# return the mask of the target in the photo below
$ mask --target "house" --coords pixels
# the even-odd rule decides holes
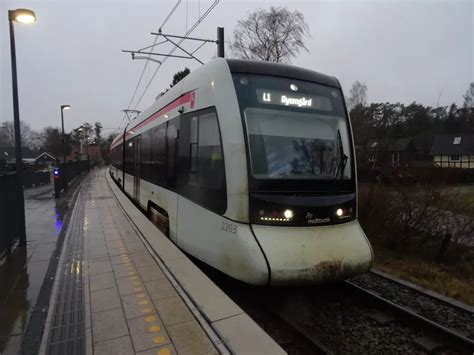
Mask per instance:
[[[397,138],[389,141],[388,145],[387,150],[389,154],[392,167],[397,168],[397,167],[411,165],[414,160],[415,160],[417,151],[415,144],[412,138]]]
[[[100,146],[96,144],[90,144],[88,145],[77,145],[73,146],[70,152],[66,157],[66,161],[87,160],[97,162],[101,161],[102,157],[101,150]]]
[[[474,134],[448,134],[444,135],[439,135],[435,137],[431,150],[430,155],[433,156],[433,163],[435,167],[447,168],[451,168],[474,169]]]
[[[369,140],[366,147],[369,166],[370,164],[372,168],[379,167],[388,167],[397,168],[401,166],[411,165],[416,158],[417,149],[414,142],[413,138],[395,138],[391,139],[373,139]]]
[[[1,147],[0,148],[0,165],[13,164],[16,162],[15,149],[15,147],[5,146]],[[22,159],[23,163],[34,163],[37,156],[33,151],[26,147],[22,147]]]
[[[46,152],[44,152],[42,153],[36,157],[35,162],[35,163],[43,165],[47,165],[51,167],[51,166],[56,165],[57,159],[53,156],[50,154]]]
[[[373,169],[382,164],[386,159],[387,152],[388,140],[384,139],[371,139],[366,143],[367,161],[368,163]]]

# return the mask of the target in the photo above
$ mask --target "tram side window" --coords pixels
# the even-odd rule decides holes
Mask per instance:
[[[177,175],[176,171],[177,167],[176,165],[177,153],[177,148],[178,128],[178,119],[172,119],[174,120],[168,121],[167,136],[166,135],[167,145],[167,185],[169,189],[175,191],[177,186]]]
[[[151,151],[152,143],[151,145],[152,136],[151,131],[145,131],[141,136],[141,157],[140,164],[141,162],[140,173],[143,180],[151,181],[151,173],[152,169],[151,164]]]
[[[134,141],[130,140],[125,143],[125,167],[124,171],[129,174],[133,175],[133,170],[134,170],[133,166],[134,156],[133,142]]]
[[[198,113],[197,119],[193,119],[196,112],[191,116],[184,116],[181,124],[180,133],[180,159],[178,192],[184,196],[206,208],[223,215],[227,207],[225,175],[225,171],[221,141],[217,117],[214,109],[206,109]]]
[[[116,154],[116,148],[115,148],[110,151],[110,161],[112,166],[117,167],[117,162],[115,158]]]
[[[166,122],[152,129],[152,156],[153,168],[152,170],[153,182],[160,186],[165,187],[166,173]]]
[[[192,174],[196,174],[197,170],[197,159],[198,137],[198,116],[193,116],[195,117],[191,117],[190,126],[190,171]],[[191,179],[194,183],[195,181],[195,175],[191,175]]]
[[[122,170],[122,149],[121,145],[116,147],[111,151],[111,164],[116,168]]]
[[[119,167],[118,164],[119,163],[117,157],[117,152],[118,150],[116,146],[111,152],[111,162],[113,166],[117,168]]]
[[[123,163],[123,145],[121,144],[120,146],[116,148],[118,155],[117,157],[118,161],[118,168],[121,170],[125,169],[124,168]]]

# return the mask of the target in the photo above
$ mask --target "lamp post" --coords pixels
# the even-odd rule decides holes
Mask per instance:
[[[62,137],[63,155],[63,161],[65,164],[66,160],[66,151],[65,139],[64,124],[63,111],[71,109],[71,106],[69,105],[61,105],[61,114],[62,132]]]
[[[33,11],[26,9],[17,9],[15,10],[9,10],[8,13],[10,36],[11,59],[12,75],[12,87],[14,119],[15,143],[16,169],[17,195],[19,207],[19,246],[26,246],[26,236],[25,217],[24,202],[22,170],[21,134],[20,127],[17,74],[16,57],[14,31],[14,26],[13,22],[25,23],[26,24],[36,22],[36,16]]]

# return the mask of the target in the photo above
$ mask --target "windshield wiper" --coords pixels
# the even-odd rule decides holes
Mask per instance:
[[[347,163],[348,157],[344,152],[341,135],[339,128],[337,131],[340,154],[340,159],[337,168],[335,176],[334,181],[337,181],[338,179],[339,172],[341,172],[341,178],[339,179],[343,180],[345,167]]]

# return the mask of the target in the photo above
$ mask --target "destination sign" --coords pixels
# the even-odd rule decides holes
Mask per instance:
[[[327,111],[332,111],[332,107],[330,99],[326,97],[303,94],[299,94],[292,92],[272,91],[274,90],[257,89],[256,92],[258,101],[263,104],[268,104],[291,107],[305,108],[322,110]]]

